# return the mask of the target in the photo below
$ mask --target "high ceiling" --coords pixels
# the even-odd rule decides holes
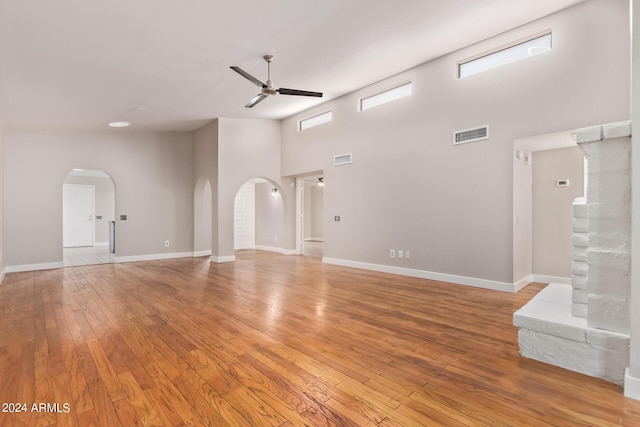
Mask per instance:
[[[132,0],[0,0],[0,128],[104,129],[109,121],[125,120],[133,122],[131,129],[193,130],[216,117],[284,118],[450,52],[575,4],[581,0]],[[228,68],[235,64],[261,80],[266,80],[266,64],[261,56],[268,53],[276,55],[271,69],[274,86],[325,92],[322,99],[278,95],[264,100],[252,110],[243,107],[260,90]]]

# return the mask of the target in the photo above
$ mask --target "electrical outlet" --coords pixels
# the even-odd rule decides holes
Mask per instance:
[[[410,251],[406,250],[404,253],[405,257],[405,259],[410,259]]]
[[[402,250],[398,250],[397,255],[398,253],[398,258],[403,258],[404,256],[404,251]]]
[[[170,242],[171,241],[167,240],[164,242],[164,246],[166,247],[169,247],[170,246]]]
[[[391,258],[395,258],[396,254],[395,250],[394,249],[390,249],[389,255]]]

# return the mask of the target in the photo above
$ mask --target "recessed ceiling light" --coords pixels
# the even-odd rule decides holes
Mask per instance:
[[[131,123],[126,121],[116,121],[114,122],[110,122],[109,125],[110,127],[119,128],[127,127],[131,125]]]

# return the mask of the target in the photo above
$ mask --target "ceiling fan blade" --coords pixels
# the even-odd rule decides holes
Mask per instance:
[[[231,66],[230,68],[250,81],[257,86],[262,88],[266,88],[267,86],[256,78],[240,68],[236,66]]]
[[[284,95],[306,96],[315,97],[322,97],[324,93],[318,92],[306,91],[293,89],[281,88],[277,90],[278,93]]]
[[[268,96],[263,94],[259,94],[255,97],[245,105],[245,108],[251,108],[267,97]]]

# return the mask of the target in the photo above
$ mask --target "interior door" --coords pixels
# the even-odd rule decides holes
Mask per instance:
[[[251,183],[246,183],[241,187],[236,196],[234,206],[234,249],[251,249],[255,248],[255,184]]]
[[[72,247],[93,246],[94,242],[94,187],[89,185],[63,184],[63,247]]]

